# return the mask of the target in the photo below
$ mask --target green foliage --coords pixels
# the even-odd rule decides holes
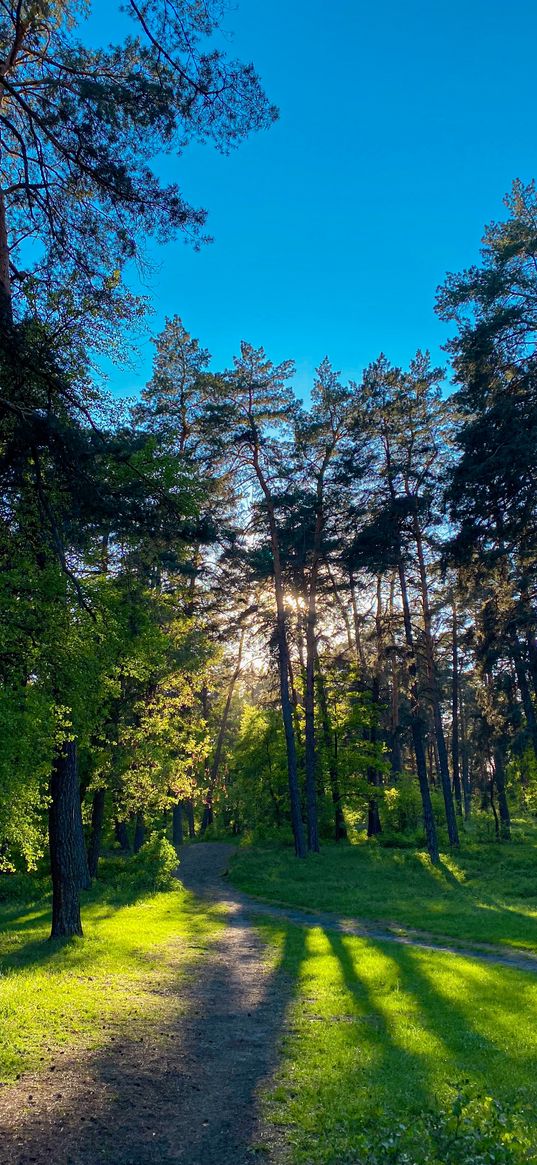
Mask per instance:
[[[418,787],[414,779],[407,774],[402,774],[398,784],[389,786],[382,790],[383,818],[383,823],[389,831],[403,834],[416,833],[422,824],[423,811]]]
[[[287,778],[285,744],[280,714],[275,709],[258,707],[245,703],[229,763],[229,769],[222,801],[223,810],[231,822],[236,822],[248,835],[260,838],[285,827],[287,822]]]
[[[192,240],[203,240],[204,211],[188,205],[176,183],[163,184],[152,164],[162,152],[181,152],[190,140],[207,141],[225,150],[239,143],[250,131],[270,125],[277,113],[267,100],[252,65],[229,59],[215,41],[221,18],[220,5],[210,0],[202,5],[153,3],[147,10],[132,9],[134,32],[116,44],[96,47],[86,42],[83,25],[84,8],[77,4],[36,4],[28,8],[23,21],[16,10],[7,12],[2,29],[12,110],[0,133],[2,153],[9,161],[4,181],[8,236],[14,239],[31,236],[38,257],[24,277],[23,289],[36,315],[58,312],[63,329],[76,327],[82,316],[101,319],[110,307],[123,322],[133,308],[130,296],[120,294],[122,269],[142,252],[144,239],[149,234],[161,240],[183,233]],[[20,245],[13,244],[12,262],[21,267]],[[25,161],[22,182],[15,155],[21,151]],[[66,282],[71,284],[71,297],[62,302]],[[208,100],[208,94],[218,92],[218,101]]]
[[[404,1112],[391,1117],[388,1123],[384,1112],[379,1112],[378,1117],[357,1134],[355,1150],[362,1165],[523,1165],[537,1160],[537,1148],[528,1126],[528,1115],[520,1105],[507,1106],[491,1096],[477,1094],[464,1085],[456,1094],[451,1104],[444,1106],[437,1104],[409,1118]]]
[[[176,851],[170,842],[164,836],[154,833],[144,844],[138,853],[129,860],[127,877],[132,884],[148,891],[163,891],[174,889],[177,884],[176,876],[179,864]]]

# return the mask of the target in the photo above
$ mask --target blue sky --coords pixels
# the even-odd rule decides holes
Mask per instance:
[[[356,376],[382,349],[393,362],[407,362],[417,347],[429,347],[437,360],[447,332],[433,312],[435,289],[446,271],[459,269],[477,259],[483,224],[502,215],[502,198],[515,176],[527,180],[537,174],[537,103],[534,62],[537,49],[537,6],[528,0],[452,0],[448,3],[384,0],[369,4],[347,0],[240,0],[226,15],[229,51],[255,64],[271,100],[280,107],[280,120],[271,130],[254,136],[228,157],[219,156],[209,147],[189,149],[179,161],[167,161],[166,173],[177,178],[189,202],[207,207],[214,243],[196,254],[182,242],[148,250],[155,268],[146,288],[155,308],[150,331],[158,331],[166,314],[180,314],[186,327],[212,351],[216,366],[228,366],[242,339],[264,347],[273,359],[295,358],[298,390],[304,396],[315,367],[326,354],[345,376]],[[151,344],[142,342],[135,370],[114,375],[121,392],[137,392],[150,372]],[[106,37],[115,39],[107,2]]]

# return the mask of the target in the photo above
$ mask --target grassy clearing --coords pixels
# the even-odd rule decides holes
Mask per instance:
[[[117,892],[104,885],[84,896],[83,915],[84,937],[64,943],[46,941],[50,928],[50,908],[47,900],[25,910],[12,904],[0,904],[0,1080],[7,1081],[44,1061],[59,1050],[74,1046],[95,1047],[126,1033],[137,1016],[156,1023],[178,1015],[177,979],[208,949],[224,925],[216,912],[200,907],[178,884],[176,889],[163,893],[141,893],[132,886]]]
[[[283,1127],[292,1149],[292,1161],[314,1165],[378,1165],[396,1161],[400,1165],[467,1165],[537,1160],[537,978],[527,973],[487,966],[463,957],[426,952],[304,928],[262,922],[258,928],[277,953],[281,968],[294,984],[294,1000],[290,1008],[279,1073],[266,1105],[270,1119]],[[460,1087],[464,1099],[456,1099]]]
[[[469,945],[477,941],[537,951],[537,831],[533,839],[501,845],[465,842],[460,854],[442,855],[439,867],[433,867],[426,853],[403,849],[386,849],[374,843],[363,842],[349,846],[325,845],[321,853],[298,862],[290,849],[266,846],[241,849],[231,865],[231,878],[235,885],[261,898],[313,910],[330,911],[351,917],[391,922],[453,938]]]

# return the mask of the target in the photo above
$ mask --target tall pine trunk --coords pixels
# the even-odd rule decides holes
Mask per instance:
[[[356,655],[362,669],[366,670],[366,660],[362,640],[360,621],[356,596],[355,581],[352,571],[349,576],[349,583],[354,630]]]
[[[413,525],[418,561],[427,670],[437,751],[439,772],[444,802],[449,841],[452,846],[459,846],[458,830],[449,771],[448,756],[443,726],[440,696],[435,658],[427,574],[422,536],[415,503]]]
[[[375,750],[378,742],[378,723],[380,700],[380,689],[378,675],[374,675],[372,685],[372,706],[371,710],[372,720],[369,732],[369,741]],[[379,836],[382,830],[377,796],[373,795],[369,798],[368,806],[367,837]],[[382,779],[381,774],[373,760],[367,769],[368,783],[375,788],[381,787]]]
[[[85,861],[81,812],[76,740],[67,740],[57,752],[52,769],[49,790],[50,794],[49,817],[49,846],[53,894],[51,938],[82,936],[80,905],[81,872]]]
[[[380,574],[377,579],[375,626],[376,650],[376,656],[371,691],[371,723],[369,738],[373,754],[375,753],[378,742],[378,732],[380,721],[380,699],[383,647],[382,624],[382,582]],[[367,837],[375,837],[382,832],[382,828],[377,797],[373,796],[369,798],[368,807]],[[368,783],[377,788],[382,785],[382,774],[376,762],[376,758],[374,754],[367,770]]]
[[[131,849],[126,822],[117,818],[114,820],[114,831],[116,840],[120,846],[121,850],[124,854],[129,854]]]
[[[0,189],[0,334],[9,332],[13,324],[12,292],[11,287],[10,262],[10,251],[8,237],[4,192]]]
[[[418,779],[422,803],[424,823],[428,851],[432,861],[438,863],[439,855],[437,834],[432,805],[427,770],[424,727],[421,711],[416,657],[405,572],[402,559],[399,559],[398,570],[402,602],[405,637],[409,655],[409,669],[411,708],[411,727]]]
[[[317,655],[317,673],[318,695],[322,731],[328,765],[330,788],[334,814],[334,833],[335,841],[347,840],[348,835],[343,810],[339,781],[336,740],[331,726],[324,678]]]
[[[285,612],[283,580],[278,534],[273,499],[259,462],[259,451],[257,445],[254,450],[254,468],[266,501],[273,561],[275,601],[276,605],[276,638],[278,653],[278,666],[282,717],[286,747],[289,793],[292,829],[296,856],[302,858],[306,856],[306,849],[302,819],[296,748],[293,721],[293,710],[290,696],[289,677],[290,657]]]
[[[177,852],[183,844],[183,806],[181,801],[179,801],[174,804],[172,814],[172,842]]]
[[[333,571],[328,561],[326,564],[328,576],[331,586],[334,598],[345,627],[348,647],[351,654],[355,653],[356,647],[346,606],[341,596],[339,587],[334,576]]]
[[[537,720],[528,682],[528,677],[526,663],[523,657],[520,643],[515,632],[511,639],[511,648],[517,679],[518,686],[526,719],[529,735],[530,735],[535,756],[537,759]]]
[[[308,849],[313,852],[319,852],[319,839],[317,805],[316,756],[315,725],[315,672],[316,650],[317,591],[324,518],[323,496],[324,484],[324,470],[327,460],[326,455],[318,477],[316,493],[316,517],[308,592],[308,603],[306,619],[306,675],[305,698],[305,752]]]
[[[462,692],[459,687],[460,740],[461,750],[461,767],[464,813],[465,820],[468,820],[471,814],[471,800],[472,792],[470,774],[466,717],[466,710]]]
[[[396,578],[395,574],[391,577],[389,599],[389,623],[391,654],[391,676],[389,741],[390,747],[390,764],[392,776],[397,781],[402,769],[400,714],[400,698],[399,691],[400,683],[398,665],[396,657],[397,647],[394,626],[394,605]]]
[[[136,818],[133,846],[134,853],[137,854],[143,846],[145,838],[145,825],[143,813],[137,813]]]
[[[199,833],[203,835],[213,819],[213,802],[214,792],[217,785],[222,755],[234,690],[241,671],[242,659],[245,634],[245,629],[243,626],[240,635],[236,665],[229,682],[225,704],[220,725],[214,754],[208,778],[208,792]]]
[[[455,601],[453,598],[452,610],[453,621],[452,626],[452,720],[451,745],[453,790],[458,812],[462,815],[462,790],[460,764],[459,719],[459,667],[457,609]]]
[[[90,877],[93,878],[97,876],[98,866],[101,848],[102,828],[103,828],[105,805],[105,788],[96,789],[93,795],[90,834],[88,849],[88,865]]]
[[[511,826],[510,815],[505,786],[505,759],[504,748],[502,744],[496,743],[493,750],[494,762],[494,782],[496,786],[498,797],[498,803],[500,818],[500,832],[502,840],[510,840],[511,834]]]
[[[184,802],[184,807],[188,825],[188,835],[191,840],[195,838],[195,830],[194,807],[192,796]]]

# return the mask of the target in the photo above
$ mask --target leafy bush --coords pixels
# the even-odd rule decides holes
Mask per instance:
[[[293,846],[293,836],[290,823],[279,827],[261,822],[257,827],[245,831],[241,837],[241,845],[263,844],[266,843],[284,846]]]
[[[423,849],[426,844],[426,839],[425,832],[422,830],[409,831],[404,833],[398,832],[388,829],[383,829],[383,831],[376,839],[377,843],[385,848],[392,849]]]
[[[496,831],[494,818],[491,812],[486,810],[479,810],[474,813],[469,824],[468,831],[471,835],[473,840],[482,843],[487,844],[496,841]]]
[[[170,890],[178,887],[177,873],[179,862],[175,849],[165,836],[155,833],[148,838],[137,854],[131,857],[103,860],[100,867],[100,875],[104,881],[109,883],[112,889],[121,893],[137,890],[153,892]]]
[[[410,844],[420,844],[423,836],[423,811],[419,786],[415,778],[407,774],[402,774],[400,779],[396,785],[386,787],[383,791],[381,812],[383,827],[388,836],[394,836],[398,834],[408,835],[411,840]],[[442,796],[437,790],[431,790],[432,807],[437,824],[441,825],[444,820],[444,809]]]
[[[50,878],[47,872],[43,873],[39,870],[37,874],[23,873],[13,874],[0,872],[0,903],[28,905],[40,900],[50,892]]]
[[[131,860],[136,868],[137,880],[140,885],[158,891],[171,889],[176,883],[176,874],[179,862],[175,849],[166,837],[154,833],[144,844],[137,855]]]
[[[527,1122],[522,1111],[508,1110],[497,1100],[490,1096],[473,1095],[463,1088],[458,1090],[449,1108],[437,1106],[421,1113],[412,1120],[395,1118],[387,1125],[384,1112],[379,1122],[371,1123],[358,1137],[357,1155],[360,1165],[521,1165],[537,1161],[537,1147],[527,1128]]]

